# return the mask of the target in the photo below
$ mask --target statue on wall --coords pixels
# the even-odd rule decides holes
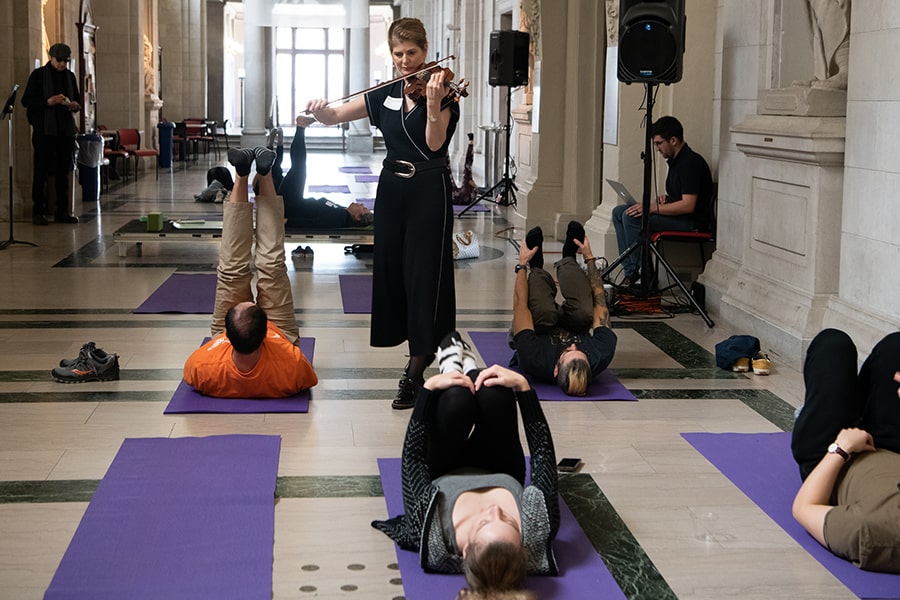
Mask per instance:
[[[144,92],[146,96],[151,96],[155,94],[156,88],[155,70],[153,66],[153,55],[154,53],[153,46],[148,36],[144,33],[143,38],[143,60],[144,82]]]
[[[814,79],[807,81],[794,81],[793,85],[846,90],[848,79],[850,23],[850,0],[807,0],[807,7],[813,35]]]

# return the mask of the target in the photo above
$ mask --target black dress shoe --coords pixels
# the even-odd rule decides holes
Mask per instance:
[[[392,408],[396,410],[403,410],[413,408],[415,404],[416,398],[424,382],[417,382],[410,378],[404,373],[399,382],[398,390],[396,398],[392,402]]]
[[[79,221],[77,217],[69,215],[57,215],[54,220],[56,223],[73,224],[77,224]]]
[[[39,214],[33,214],[32,219],[32,225],[45,226],[49,223],[43,215]]]

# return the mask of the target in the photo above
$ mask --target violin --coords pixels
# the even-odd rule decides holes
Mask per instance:
[[[405,79],[407,83],[404,89],[405,93],[415,101],[424,95],[426,86],[432,71],[441,70],[445,72],[445,78],[444,85],[451,91],[448,95],[458,102],[459,97],[468,97],[467,88],[470,82],[463,80],[457,83],[453,83],[454,74],[450,69],[436,66],[441,62],[457,58],[453,55],[449,55],[439,60],[429,63],[417,72],[405,77],[398,77],[343,97],[338,99],[328,101],[324,106],[328,106],[384,87]],[[308,110],[303,114],[310,114]]]
[[[444,72],[444,86],[449,89],[447,96],[451,99],[458,102],[460,97],[467,97],[468,93],[467,89],[469,82],[463,79],[456,83],[453,82],[455,75],[453,71],[446,67],[439,67],[437,60],[424,65],[420,70],[405,79],[404,94],[416,103],[425,93],[425,88],[433,73]]]

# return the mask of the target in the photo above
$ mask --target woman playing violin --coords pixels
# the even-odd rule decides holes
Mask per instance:
[[[333,108],[323,99],[311,100],[306,107],[323,124],[335,124],[365,117],[382,132],[387,150],[376,193],[373,297],[370,342],[374,347],[392,347],[408,341],[410,359],[400,380],[398,393],[392,405],[396,409],[412,408],[417,394],[424,382],[423,371],[433,359],[433,350],[444,336],[455,329],[455,293],[451,246],[452,216],[448,147],[459,119],[459,106],[448,89],[445,70],[434,68],[424,84],[424,93],[413,94],[416,101],[405,94],[406,80],[412,78],[425,66],[428,44],[425,28],[419,19],[403,18],[392,23],[388,32],[388,42],[395,67],[402,79]],[[421,79],[414,87],[422,90]]]

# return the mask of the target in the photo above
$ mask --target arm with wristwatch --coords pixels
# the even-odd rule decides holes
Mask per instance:
[[[849,459],[856,454],[875,450],[872,436],[867,431],[856,428],[848,428],[840,431],[835,440],[827,449],[827,453],[804,481],[794,500],[792,510],[794,518],[823,546],[827,546],[824,536],[825,515],[834,507],[830,502],[835,485],[842,470]]]

